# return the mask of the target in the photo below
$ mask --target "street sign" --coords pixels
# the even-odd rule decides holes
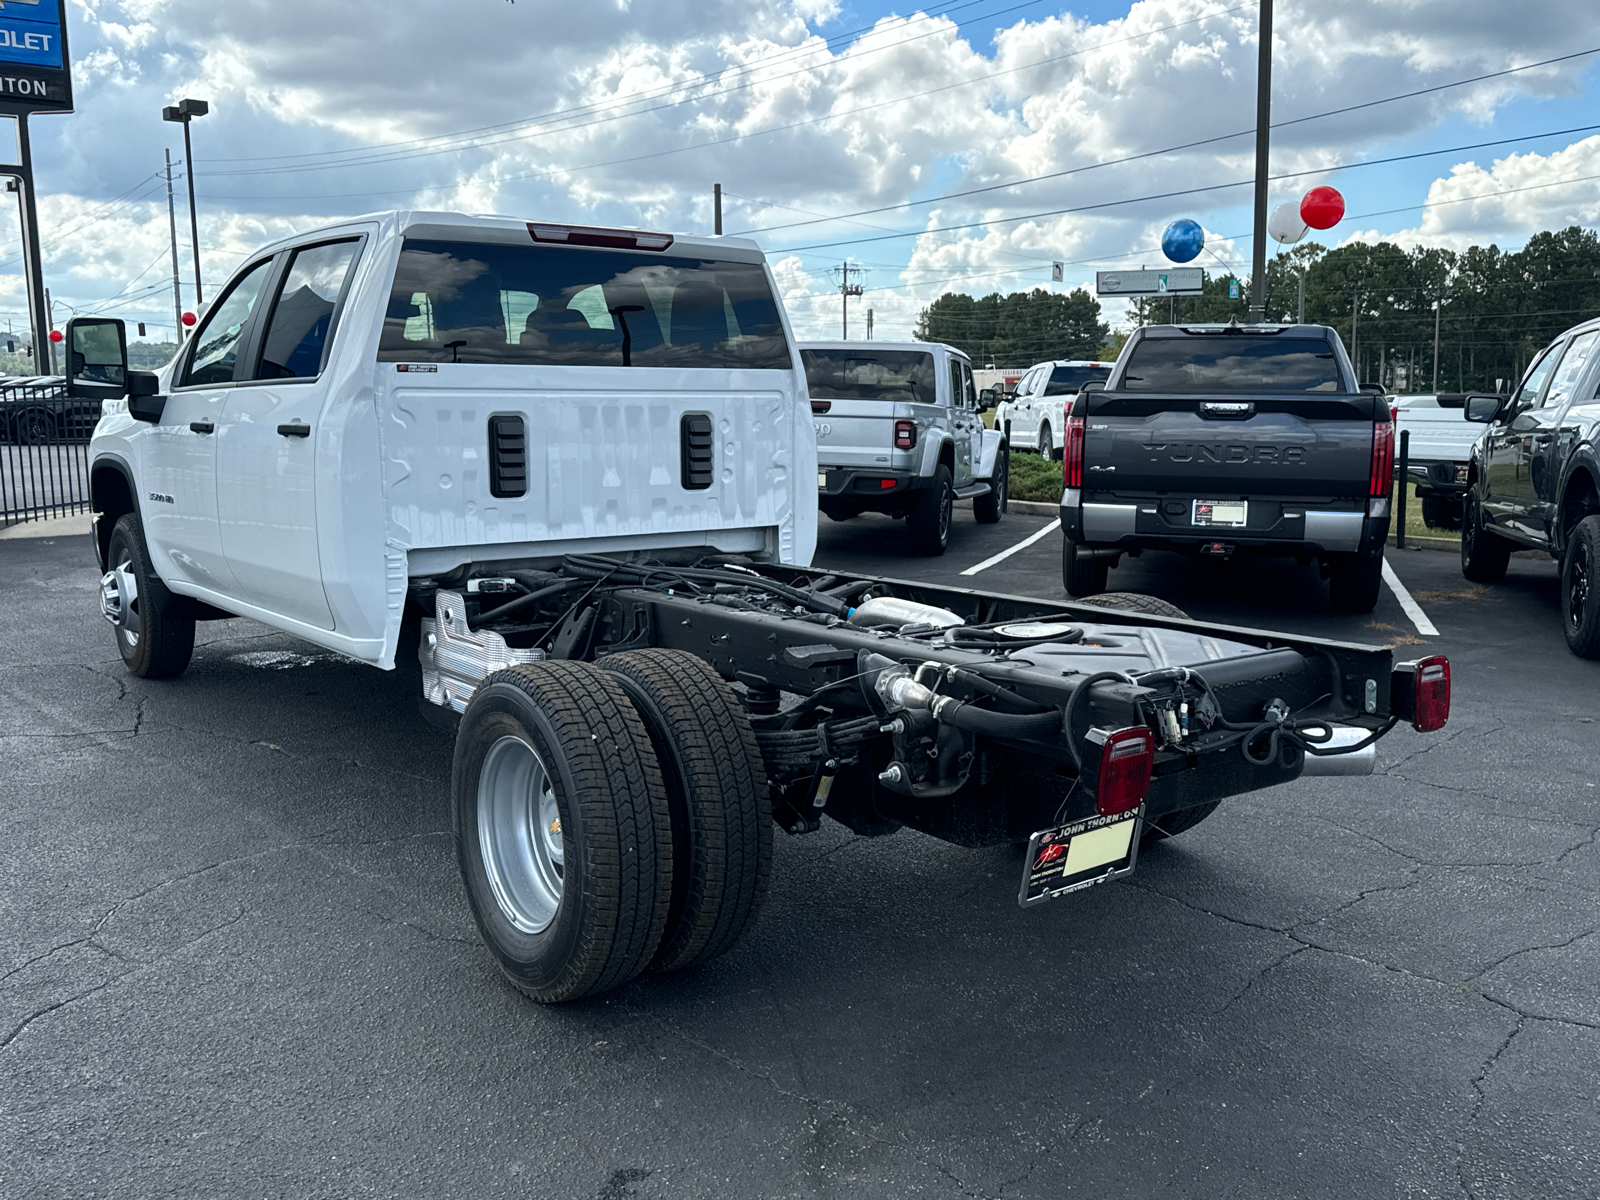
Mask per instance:
[[[0,114],[17,114],[27,112],[70,112],[73,108],[70,68],[66,34],[66,0],[0,0]]]
[[[1062,282],[1064,278],[1064,263],[1058,261],[1052,263],[1052,282]]]
[[[1203,293],[1204,273],[1203,268],[1171,268],[1163,270],[1110,271],[1097,272],[1097,295],[1104,296],[1183,295],[1197,295]]]
[[[1240,287],[1237,279],[1230,279],[1229,284],[1229,299],[1238,299],[1240,294]]]

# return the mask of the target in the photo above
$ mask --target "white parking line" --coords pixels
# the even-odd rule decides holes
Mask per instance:
[[[1036,543],[1049,534],[1060,529],[1060,520],[1056,519],[1021,542],[961,572],[961,576],[972,576],[998,564],[1018,552]]]
[[[1424,636],[1437,637],[1439,632],[1407,590],[1385,558],[1383,562],[1382,577],[1419,633]]]

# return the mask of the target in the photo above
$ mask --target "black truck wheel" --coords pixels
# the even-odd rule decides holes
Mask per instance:
[[[1361,613],[1371,612],[1375,608],[1381,587],[1383,562],[1381,555],[1367,556],[1355,554],[1342,554],[1333,557],[1329,565],[1329,590],[1331,606],[1337,610]]]
[[[952,476],[949,468],[941,464],[937,468],[928,487],[915,493],[909,514],[908,527],[912,547],[919,554],[926,556],[941,556],[947,548],[952,520],[954,495]]]
[[[1434,495],[1421,497],[1421,509],[1424,522],[1430,528],[1449,530],[1458,530],[1462,527],[1463,503],[1461,499],[1445,496]]]
[[[141,678],[172,678],[183,674],[193,654],[196,621],[172,613],[172,597],[151,567],[139,517],[130,512],[118,518],[108,543],[107,568],[101,580],[101,611],[113,622],[118,650],[127,670]]]
[[[1600,658],[1600,515],[1591,515],[1582,519],[1572,530],[1561,565],[1560,594],[1565,637],[1570,650],[1576,655],[1591,659]]]
[[[1084,599],[1082,603],[1092,606],[1127,610],[1151,615],[1189,620],[1189,614],[1167,601],[1149,594],[1116,592],[1102,594]]]
[[[665,931],[651,968],[667,972],[695,965],[725,953],[754,925],[767,892],[774,843],[766,769],[746,711],[736,694],[702,658],[681,651],[649,649],[610,655],[599,663],[623,688],[645,724],[664,776],[672,819],[673,887]]]
[[[1048,422],[1042,422],[1039,428],[1036,439],[1036,450],[1042,458],[1049,460],[1054,457],[1052,437],[1052,432]]]
[[[991,491],[987,494],[973,499],[973,510],[976,522],[982,524],[997,524],[1007,508],[1009,486],[1009,448],[1002,448],[999,452],[992,477],[989,481]]]
[[[1062,567],[1063,586],[1069,595],[1079,598],[1090,597],[1105,592],[1112,560],[1085,551],[1074,543],[1064,537]]]
[[[1509,541],[1490,532],[1483,524],[1481,511],[1470,491],[1465,498],[1461,544],[1461,568],[1464,577],[1473,583],[1498,583],[1505,576],[1513,546]]]
[[[666,790],[646,728],[614,676],[584,662],[557,661],[516,666],[494,673],[479,686],[461,719],[455,746],[451,801],[452,829],[458,861],[477,929],[498,965],[515,986],[536,1000],[556,1003],[600,992],[629,981],[647,966],[660,944],[672,892],[672,832]]]

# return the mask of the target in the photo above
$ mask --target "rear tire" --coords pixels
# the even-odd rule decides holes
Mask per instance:
[[[1083,552],[1082,548],[1064,537],[1062,569],[1063,585],[1069,595],[1080,598],[1095,596],[1103,593],[1106,589],[1111,562],[1109,558]]]
[[[1337,610],[1360,613],[1370,612],[1375,608],[1381,588],[1383,561],[1382,555],[1370,556],[1347,554],[1336,556],[1329,566],[1329,593],[1331,606]]]
[[[644,723],[664,776],[672,818],[673,886],[665,932],[650,969],[667,972],[693,966],[727,952],[755,923],[767,892],[771,866],[773,830],[766,769],[745,708],[735,693],[702,658],[682,651],[649,649],[610,655],[598,664],[622,686]]]
[[[1421,509],[1424,522],[1430,528],[1449,530],[1458,530],[1462,527],[1463,505],[1461,500],[1443,496],[1426,496],[1421,498]]]
[[[1085,599],[1083,603],[1091,606],[1128,610],[1152,615],[1186,620],[1190,619],[1189,614],[1171,603],[1152,595],[1137,593],[1116,592],[1102,594]]]
[[[494,673],[479,686],[460,721],[452,774],[451,816],[457,858],[475,922],[490,953],[511,983],[536,1000],[550,1004],[597,993],[629,981],[647,966],[661,942],[672,891],[672,831],[665,786],[644,724],[614,677],[588,663],[559,661],[520,665]]]
[[[911,544],[916,553],[926,556],[941,556],[947,548],[953,511],[953,483],[950,469],[942,464],[937,467],[929,487],[915,493],[908,518],[908,525]]]
[[[1569,649],[1576,655],[1591,659],[1600,658],[1600,515],[1589,515],[1578,522],[1572,531],[1562,560],[1560,590],[1564,632]]]
[[[172,614],[173,597],[151,567],[139,517],[130,512],[117,519],[107,546],[107,571],[101,580],[102,611],[122,613],[114,628],[119,653],[128,671],[140,678],[173,678],[182,674],[192,658],[195,635],[195,620]]]
[[[1009,492],[1009,448],[1002,448],[999,452],[994,472],[990,480],[990,493],[973,499],[973,509],[976,522],[982,524],[996,524],[1006,510]]]
[[[1505,576],[1513,546],[1509,541],[1494,534],[1484,526],[1480,509],[1469,491],[1463,502],[1464,507],[1461,543],[1461,568],[1464,577],[1472,582],[1490,584],[1499,582]]]

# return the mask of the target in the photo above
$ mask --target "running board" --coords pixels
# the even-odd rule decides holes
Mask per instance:
[[[970,499],[990,494],[991,486],[986,482],[980,482],[963,489],[955,489],[954,494],[957,499]]]

